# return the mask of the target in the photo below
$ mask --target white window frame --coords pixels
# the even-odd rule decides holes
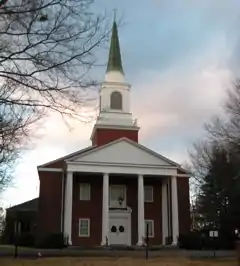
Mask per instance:
[[[79,218],[79,237],[90,237],[90,219],[88,218]],[[80,230],[81,228],[81,222],[83,221],[87,221],[88,223],[88,231],[87,235],[82,235]]]
[[[146,219],[145,222],[145,238],[146,236],[146,223],[151,223],[152,225],[152,232],[153,234],[148,236],[150,237],[148,238],[154,238],[154,234],[155,236],[154,231],[154,220]]]
[[[91,199],[91,187],[90,183],[86,183],[82,182],[81,184],[80,182],[79,191],[80,195],[79,196],[80,201],[90,201]],[[88,199],[85,199],[81,198],[81,195],[84,193],[81,193],[81,189],[82,191],[83,187],[86,187],[87,184],[88,190],[88,195],[89,195]]]
[[[144,185],[144,202],[151,203],[149,202],[154,202],[154,187],[150,185],[146,185],[145,187]],[[145,196],[145,189],[147,188],[151,188],[152,193],[151,194],[152,198],[151,196],[151,200],[147,200]]]
[[[110,191],[109,196],[109,206],[114,208],[115,207],[117,206],[112,205],[111,194],[112,196],[112,188],[116,187],[123,188],[124,190],[124,202],[122,206],[122,208],[126,208],[127,204],[127,187],[124,185],[119,185],[115,184],[117,185],[110,185],[109,188],[110,189],[109,193]]]

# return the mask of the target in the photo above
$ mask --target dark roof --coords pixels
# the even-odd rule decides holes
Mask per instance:
[[[115,21],[114,21],[112,29],[111,43],[110,46],[108,62],[107,68],[107,72],[114,70],[121,71],[119,72],[123,73],[123,70],[121,56],[120,48],[118,34],[117,25]]]
[[[66,155],[62,157],[56,159],[52,161],[50,161],[41,165],[37,166],[37,168],[45,167],[50,166],[55,163],[57,163],[65,160],[70,158],[74,156],[76,156],[88,151],[97,147],[95,144],[94,146],[90,146],[88,147],[77,151]],[[60,167],[55,167],[58,168]]]
[[[14,207],[7,208],[7,211],[13,212],[18,211],[37,211],[38,205],[38,198],[34,198],[36,199],[33,199],[29,201],[22,203],[18,205],[12,206]]]

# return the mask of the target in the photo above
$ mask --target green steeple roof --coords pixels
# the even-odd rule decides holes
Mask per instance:
[[[112,70],[119,71],[122,73],[123,73],[123,69],[122,65],[120,48],[118,34],[117,25],[115,20],[113,23],[111,41],[109,55],[107,68],[107,72],[112,71]]]

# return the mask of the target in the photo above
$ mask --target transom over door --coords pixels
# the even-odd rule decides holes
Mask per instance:
[[[110,207],[121,208],[125,208],[126,206],[126,187],[122,185],[111,185],[110,188],[110,195],[109,199]]]

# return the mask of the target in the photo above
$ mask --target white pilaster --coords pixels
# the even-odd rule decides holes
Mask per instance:
[[[168,233],[168,207],[167,190],[167,184],[164,179],[162,183],[162,244],[165,245],[166,245],[166,238],[169,234]]]
[[[144,216],[145,218],[144,211],[144,182],[143,175],[139,175],[138,178],[138,241],[137,245],[142,245],[144,244],[143,240],[145,236],[145,225]]]
[[[109,231],[109,174],[105,173],[104,172],[103,179],[103,195],[102,200],[103,198],[102,205],[102,240],[101,245],[106,245],[107,243],[107,239],[109,239],[108,233]]]
[[[65,191],[64,210],[64,236],[68,237],[68,244],[71,245],[72,245],[72,207],[73,189],[73,173],[68,171],[67,173]]]
[[[172,198],[172,234],[173,240],[172,245],[177,245],[179,233],[179,225],[178,208],[178,201],[177,184],[177,178],[178,177],[174,176],[171,178]]]

